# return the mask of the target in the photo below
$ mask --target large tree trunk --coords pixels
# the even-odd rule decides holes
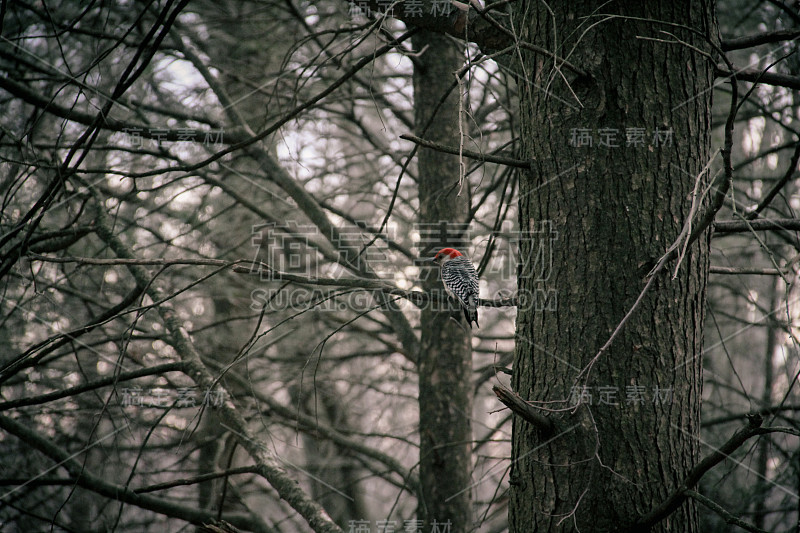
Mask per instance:
[[[420,488],[418,515],[426,532],[434,523],[451,523],[450,531],[466,532],[472,529],[470,492],[472,395],[471,390],[471,332],[433,305],[429,305],[421,312],[421,347],[418,363],[419,381],[420,437]],[[445,36],[423,32],[414,38],[414,49],[425,51],[416,59],[414,72],[415,116],[417,133],[429,139],[449,145],[457,145],[459,136],[458,90],[452,90],[456,72],[464,63],[463,47]],[[420,224],[458,224],[467,221],[469,185],[459,188],[459,158],[422,148],[418,155]],[[445,296],[436,268],[423,268],[421,281],[425,291]],[[439,106],[441,99],[449,90],[451,95]]]
[[[638,37],[673,40],[664,30],[701,51],[711,51],[703,36],[717,38],[712,2],[683,0],[675,2],[601,2],[513,3],[521,40],[555,51],[589,75],[577,78],[566,73],[580,105],[545,56],[522,50],[519,72],[521,147],[524,157],[533,161],[533,169],[520,177],[521,265],[518,284],[521,292],[555,289],[558,304],[550,308],[519,307],[513,385],[523,398],[542,403],[542,407],[563,409],[550,415],[557,429],[547,437],[517,418],[514,422],[509,526],[513,532],[550,531],[608,531],[632,522],[675,490],[698,458],[699,413],[701,397],[701,346],[709,252],[708,236],[703,236],[686,251],[676,278],[671,278],[675,263],[659,276],[643,304],[608,351],[594,365],[587,381],[577,378],[638,297],[650,268],[677,236],[690,210],[694,185],[709,156],[712,61],[685,44],[656,42]],[[696,508],[689,502],[658,526],[659,531],[691,532],[697,529]],[[556,233],[552,270],[525,258],[536,257],[542,223],[548,221]],[[627,134],[639,133],[631,128],[642,128],[645,133],[642,145],[627,145]],[[592,146],[578,146],[581,132],[592,135]],[[650,19],[606,19],[600,12]],[[697,33],[655,20],[692,27]],[[656,138],[656,130],[673,132]],[[583,401],[573,412],[567,407]]]

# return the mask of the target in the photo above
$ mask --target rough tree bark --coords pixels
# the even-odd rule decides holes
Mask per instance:
[[[533,169],[520,177],[521,266],[518,283],[520,291],[556,289],[555,311],[519,307],[513,386],[522,397],[537,402],[569,401],[544,404],[548,408],[566,408],[587,393],[579,407],[550,414],[557,428],[548,438],[520,419],[514,421],[509,527],[512,532],[549,531],[609,531],[631,523],[673,491],[697,459],[701,386],[701,344],[709,254],[708,238],[704,235],[687,250],[675,279],[671,279],[674,263],[659,276],[638,312],[588,374],[578,377],[640,294],[647,272],[678,235],[690,210],[695,179],[709,159],[710,105],[713,64],[703,53],[711,53],[707,39],[717,38],[712,1],[616,2],[586,1],[554,3],[512,3],[520,40],[554,51],[588,73],[583,79],[565,72],[571,90],[545,57],[522,50],[517,68],[520,97],[520,137],[523,157],[533,161]],[[546,273],[534,259],[544,221],[550,221],[559,238],[553,245],[553,269]],[[657,526],[659,531],[691,532],[697,529],[696,509],[689,502]],[[581,134],[592,136],[592,146],[579,146]],[[643,131],[642,144],[629,144],[628,134],[634,139]],[[614,13],[628,18],[608,18],[601,14]],[[640,37],[651,37],[672,42],[655,42]]]
[[[417,517],[424,522],[424,531],[430,529],[434,521],[445,524],[450,520],[452,532],[472,530],[470,494],[472,397],[471,392],[471,332],[450,318],[450,313],[428,305],[421,312],[421,347],[418,361],[420,426],[420,491]],[[416,134],[437,142],[457,145],[459,137],[459,90],[452,90],[456,72],[464,63],[463,46],[442,35],[422,31],[413,41],[415,50],[425,50],[415,61],[414,77]],[[418,165],[420,209],[419,220],[421,224],[462,223],[467,219],[469,206],[469,185],[459,188],[459,158],[423,148],[418,153]],[[425,291],[444,294],[437,268],[423,268],[421,281]],[[442,97],[450,91],[449,96],[441,103]]]

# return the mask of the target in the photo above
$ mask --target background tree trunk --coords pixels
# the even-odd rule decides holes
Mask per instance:
[[[472,529],[470,492],[472,391],[471,332],[451,318],[450,312],[442,312],[433,305],[429,305],[421,312],[421,346],[418,363],[419,372],[420,448],[420,494],[417,514],[427,531],[435,521],[442,523],[451,522],[451,531],[468,531]],[[416,60],[414,73],[415,121],[418,134],[437,142],[457,146],[459,139],[459,90],[452,90],[456,72],[464,63],[464,47],[441,35],[423,32],[413,39],[414,49],[424,51]],[[422,148],[418,154],[420,221],[422,229],[426,224],[437,225],[441,222],[456,224],[466,222],[469,210],[469,183],[459,190],[459,158]],[[425,291],[445,295],[437,268],[422,267],[422,286]],[[443,103],[441,98],[450,91],[449,95]],[[429,253],[423,246],[422,255]],[[425,129],[435,112],[435,117]]]
[[[519,290],[556,289],[556,310],[519,307],[513,385],[522,397],[564,410],[553,414],[557,432],[546,439],[525,422],[514,420],[510,512],[510,531],[606,531],[630,523],[674,491],[697,458],[701,388],[701,346],[709,250],[705,236],[688,249],[675,279],[670,279],[675,264],[658,278],[647,298],[609,350],[595,364],[586,382],[580,374],[640,294],[646,274],[677,236],[689,212],[695,180],[709,158],[712,62],[685,44],[656,42],[639,37],[667,38],[662,29],[702,51],[711,49],[704,39],[684,29],[654,20],[689,26],[701,36],[716,36],[711,2],[598,3],[515,4],[515,19],[522,22],[520,39],[554,51],[588,73],[588,78],[569,78],[579,103],[542,55],[523,53],[519,69],[521,144],[524,158],[534,160],[533,170],[520,178],[521,264]],[[547,220],[559,236],[553,247],[553,269],[544,276],[534,261],[536,234]],[[658,526],[660,531],[695,531],[697,522],[695,507],[688,503]],[[628,145],[627,134],[645,133],[641,145]],[[597,12],[650,19],[606,19]],[[591,146],[579,143],[581,133],[592,137]],[[573,414],[568,408],[583,399]],[[657,137],[656,131],[673,133]]]

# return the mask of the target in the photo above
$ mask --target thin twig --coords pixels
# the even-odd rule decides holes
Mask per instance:
[[[499,164],[518,168],[531,169],[531,161],[526,161],[508,157],[481,153],[455,147],[448,146],[421,138],[410,134],[402,134],[400,138],[414,143],[440,152],[457,155],[462,155],[480,161]]]
[[[724,519],[726,523],[737,526],[747,531],[755,533],[769,533],[767,531],[745,521],[734,515],[715,502],[708,498],[693,490],[687,490],[683,492],[686,496],[690,497],[714,512]]]
[[[278,271],[264,263],[242,260],[229,261],[203,258],[178,258],[174,259],[154,258],[149,259],[129,258],[60,257],[29,253],[26,257],[31,260],[55,263],[74,263],[78,265],[107,266],[123,265],[128,266],[158,266],[189,265],[220,267],[231,267],[232,271],[239,274],[256,275],[267,281],[286,281],[304,285],[333,286],[372,290],[377,290],[383,293],[402,297],[418,305],[431,301],[440,301],[440,296],[420,291],[402,289],[382,279],[358,277],[324,278],[312,277]],[[516,295],[491,299],[478,299],[478,305],[484,307],[512,307],[518,304]]]

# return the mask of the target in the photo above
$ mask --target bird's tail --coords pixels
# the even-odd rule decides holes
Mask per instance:
[[[477,304],[477,297],[473,295],[469,297],[467,308],[465,306],[464,310],[465,317],[471,329],[472,327],[472,322],[474,322],[477,327],[480,327],[478,323]]]

